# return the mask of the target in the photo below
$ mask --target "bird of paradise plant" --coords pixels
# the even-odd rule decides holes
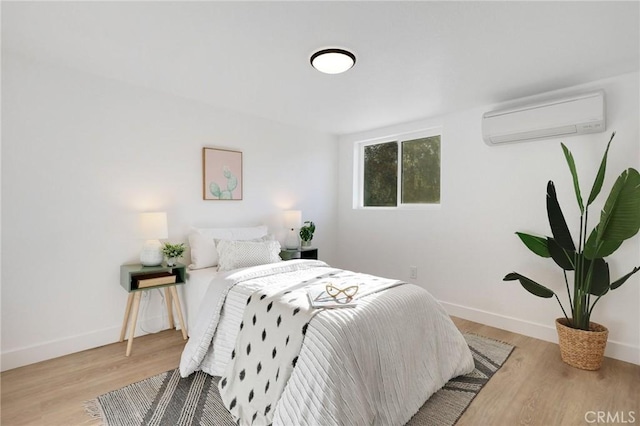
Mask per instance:
[[[589,322],[594,308],[600,299],[611,290],[617,289],[633,275],[640,270],[640,266],[615,281],[610,282],[609,265],[603,258],[611,255],[621,246],[622,242],[634,236],[640,228],[640,173],[631,167],[620,174],[613,186],[601,212],[598,224],[588,233],[589,207],[600,193],[604,181],[608,151],[616,132],[611,135],[588,199],[585,206],[582,198],[573,156],[565,145],[561,145],[573,179],[573,184],[580,213],[580,225],[578,243],[576,247],[557,199],[554,184],[551,180],[547,184],[546,203],[548,218],[553,237],[540,237],[520,232],[516,233],[523,243],[535,254],[547,258],[551,257],[563,271],[571,312],[571,319],[567,314],[557,294],[550,289],[516,272],[509,273],[504,277],[504,281],[518,281],[530,293],[543,298],[556,298],[570,327],[589,331]],[[572,293],[566,271],[573,271],[573,291]]]

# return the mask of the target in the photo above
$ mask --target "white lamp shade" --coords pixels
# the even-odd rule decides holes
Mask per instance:
[[[284,219],[285,227],[289,229],[295,229],[301,227],[301,211],[297,210],[289,210],[284,212]]]
[[[153,212],[149,213],[140,213],[139,218],[139,230],[141,239],[152,240],[164,239],[168,238],[167,216],[166,212]]]

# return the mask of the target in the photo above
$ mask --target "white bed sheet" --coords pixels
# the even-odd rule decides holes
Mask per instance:
[[[201,269],[191,270],[187,270],[187,283],[183,286],[178,286],[182,288],[182,298],[185,309],[184,314],[186,318],[188,335],[191,336],[196,323],[197,315],[210,284],[214,280],[218,273],[217,266]]]

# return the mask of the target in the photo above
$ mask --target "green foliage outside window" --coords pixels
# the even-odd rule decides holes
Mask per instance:
[[[440,204],[440,135],[398,142],[396,141],[367,145],[363,149],[364,160],[363,181],[363,207],[398,207],[398,196],[403,204]],[[401,177],[401,188],[398,192],[398,172]],[[397,167],[400,160],[402,167]]]
[[[431,204],[440,202],[440,136],[429,137],[402,142],[402,204],[430,203]]]
[[[385,207],[397,205],[397,193],[398,147],[396,142],[390,142],[365,146],[364,151],[364,206],[383,206]]]

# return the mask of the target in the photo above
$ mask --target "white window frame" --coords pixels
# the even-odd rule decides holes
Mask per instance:
[[[374,138],[355,142],[354,145],[353,208],[367,210],[438,210],[442,204],[442,171],[443,131],[442,127],[434,127],[432,128]],[[439,203],[402,203],[402,142],[434,136],[440,136],[440,187],[441,195]],[[398,202],[396,206],[364,206],[364,150],[366,146],[386,143],[388,142],[394,142],[398,143],[397,199]]]

